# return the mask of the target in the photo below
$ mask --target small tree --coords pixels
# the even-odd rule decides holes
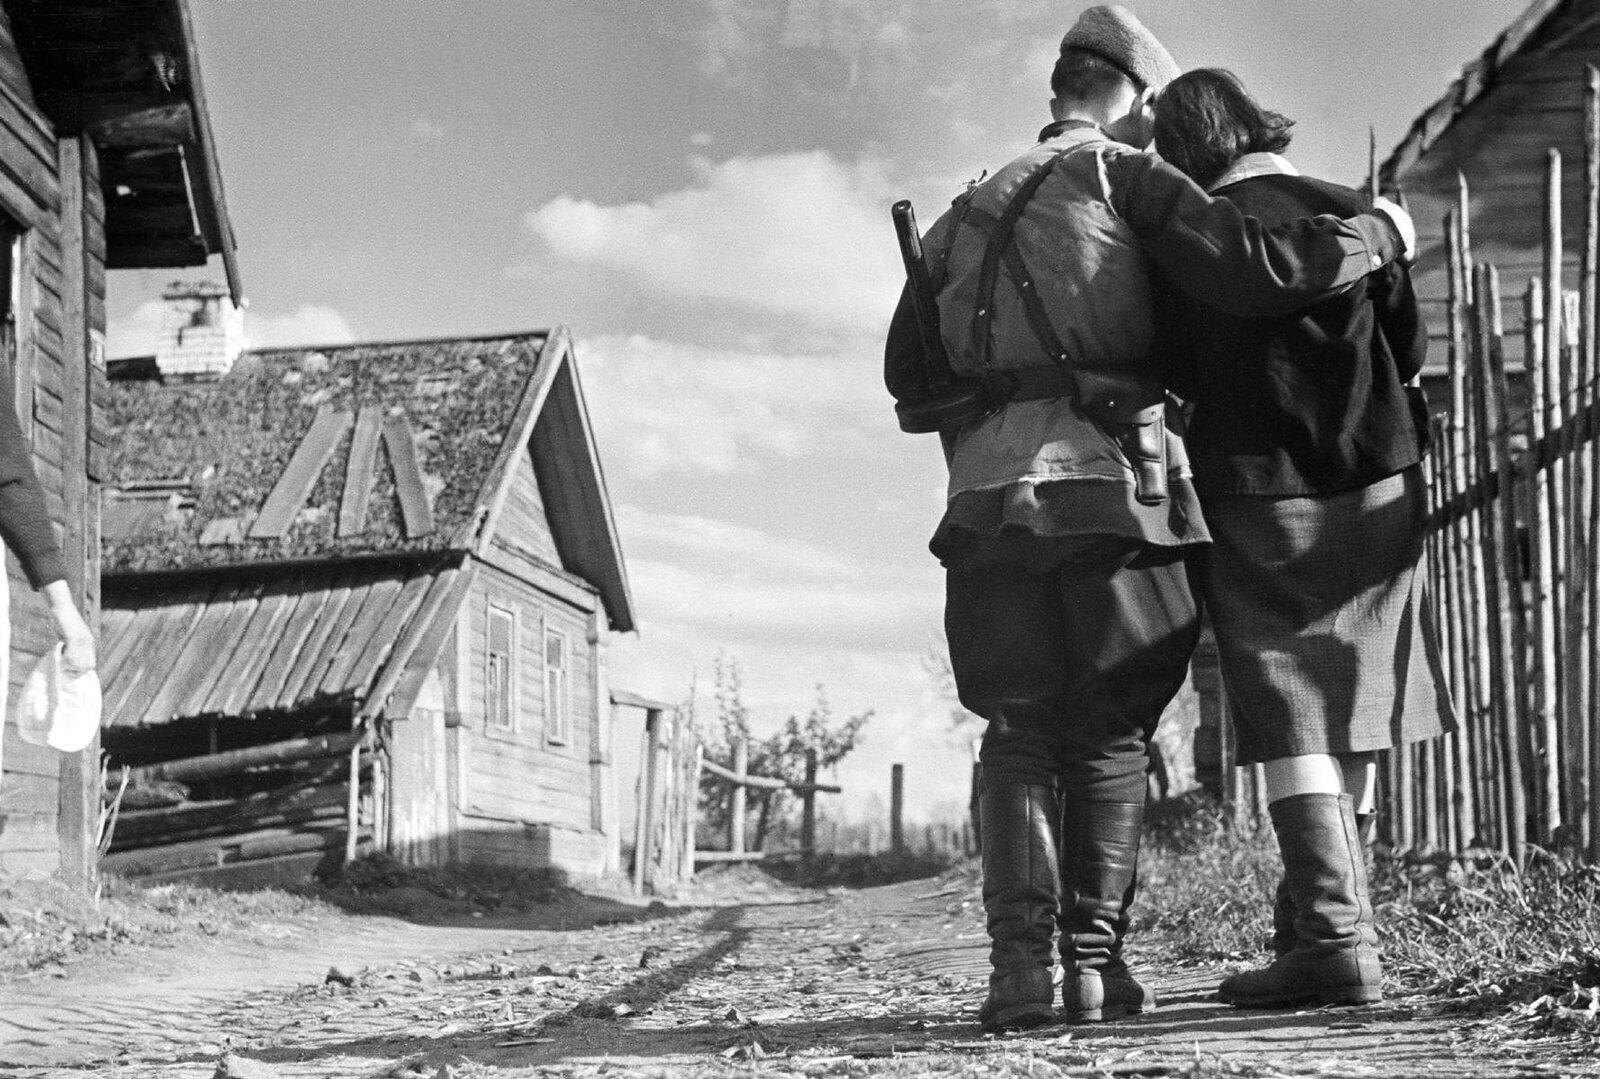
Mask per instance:
[[[703,734],[707,754],[720,762],[732,762],[732,745],[741,740],[748,746],[748,773],[799,783],[804,781],[808,754],[815,750],[819,769],[832,768],[860,744],[864,726],[874,713],[870,710],[836,723],[823,686],[815,686],[816,702],[804,720],[791,714],[778,732],[761,740],[751,736],[751,713],[743,701],[742,672],[737,660],[720,653],[713,665],[715,721]],[[731,822],[733,785],[708,773],[702,775],[699,797],[700,821],[716,836],[726,835]],[[757,810],[756,834],[751,849],[761,850],[769,832],[792,825],[796,807],[785,791],[759,790],[752,796]]]

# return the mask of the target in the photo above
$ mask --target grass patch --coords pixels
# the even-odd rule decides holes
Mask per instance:
[[[932,852],[918,853],[907,850],[874,854],[819,854],[809,862],[796,858],[763,860],[759,864],[762,872],[785,883],[801,888],[824,888],[835,887],[864,888],[938,876],[966,859],[962,856]]]
[[[1270,830],[1232,825],[1216,802],[1194,799],[1153,811],[1139,862],[1140,895],[1134,912],[1136,933],[1159,932],[1166,936],[1184,964],[1199,965],[1254,957],[1269,945],[1271,900],[1281,869],[1276,845]]]
[[[230,893],[183,884],[141,885],[107,876],[99,900],[57,880],[0,880],[0,981],[58,967],[88,956],[143,946],[160,946],[230,932],[243,932],[264,922],[291,921],[336,914],[336,909],[315,897],[276,890]]]
[[[1544,859],[1519,874],[1500,858],[1486,856],[1395,858],[1380,849],[1371,859],[1371,888],[1389,995],[1432,997],[1453,1011],[1493,1019],[1497,1038],[1507,1033],[1571,1035],[1600,1047],[1600,868]],[[1154,814],[1141,858],[1141,894],[1135,913],[1136,933],[1160,932],[1185,966],[1227,961],[1264,962],[1268,959],[1272,897],[1282,866],[1270,826],[1232,825],[1215,804],[1193,803],[1180,810]]]
[[[552,868],[521,868],[484,865],[405,866],[385,854],[370,854],[345,867],[339,878],[318,891],[321,897],[355,914],[420,913],[441,907],[483,912],[520,911],[565,900],[578,894],[568,884],[565,872]]]

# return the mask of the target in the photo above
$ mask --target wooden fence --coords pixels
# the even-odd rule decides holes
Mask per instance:
[[[748,742],[736,741],[732,748],[732,768],[725,767],[702,757],[699,763],[701,771],[730,786],[729,836],[727,850],[700,849],[693,852],[694,861],[701,863],[760,860],[774,853],[763,850],[747,850],[747,793],[751,789],[798,794],[803,802],[799,850],[782,852],[810,859],[817,851],[817,820],[815,798],[818,793],[842,793],[842,787],[817,782],[818,762],[816,751],[808,752],[804,781],[796,783],[777,777],[748,774]]]
[[[1474,264],[1466,182],[1445,221],[1449,267],[1449,409],[1436,417],[1429,460],[1433,523],[1428,542],[1429,586],[1450,684],[1462,724],[1457,734],[1385,753],[1382,816],[1389,839],[1400,849],[1493,849],[1521,864],[1537,849],[1596,859],[1600,849],[1600,739],[1595,708],[1600,696],[1596,630],[1600,625],[1600,502],[1595,495],[1600,452],[1596,383],[1596,259],[1600,230],[1600,74],[1590,67],[1585,88],[1584,222],[1575,292],[1564,289],[1560,154],[1548,151],[1541,268],[1522,297],[1502,298],[1495,266]],[[1504,305],[1520,303],[1525,363],[1522,372],[1506,371]],[[1518,373],[1525,406],[1513,399]]]

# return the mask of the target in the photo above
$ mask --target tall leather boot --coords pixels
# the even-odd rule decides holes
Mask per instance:
[[[1103,802],[1082,800],[1069,795],[1063,806],[1062,882],[1060,952],[1063,964],[1063,1019],[1070,1023],[1094,1022],[1155,1009],[1155,993],[1132,977],[1122,957],[1123,941],[1129,925],[1129,912],[1136,890],[1137,863],[1144,802]],[[1138,790],[1143,793],[1142,775]]]
[[[1219,997],[1237,1007],[1284,1007],[1302,1003],[1345,1004],[1370,1003],[1381,999],[1381,972],[1365,865],[1365,852],[1349,795],[1303,794],[1274,801],[1269,808],[1285,866],[1285,876],[1294,910],[1294,946],[1263,969],[1235,974],[1221,982]]]
[[[1057,911],[1059,879],[1056,830],[1058,799],[1051,786],[1003,784],[986,785],[980,794],[980,824],[984,903],[991,942],[989,993],[979,1011],[979,1024],[988,1032],[1029,1028],[1053,1021],[1052,942]]]
[[[1281,957],[1293,950],[1296,941],[1295,924],[1296,911],[1287,876],[1280,878],[1274,898],[1271,946],[1275,958]],[[1376,830],[1376,812],[1355,814],[1357,829],[1361,841],[1364,866],[1373,842]]]

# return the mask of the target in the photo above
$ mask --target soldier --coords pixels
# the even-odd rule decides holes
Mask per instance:
[[[1150,742],[1161,713],[1182,683],[1198,632],[1198,610],[1187,575],[1186,554],[1208,541],[1180,440],[1165,428],[1161,387],[1149,357],[1153,326],[1148,259],[1212,306],[1243,314],[1284,314],[1360,278],[1404,253],[1410,223],[1396,207],[1351,219],[1307,218],[1267,230],[1150,155],[1154,94],[1179,72],[1170,55],[1132,13],[1118,5],[1088,8],[1065,36],[1051,80],[1051,116],[1037,146],[962,194],[925,237],[944,347],[959,384],[980,387],[990,411],[942,433],[950,468],[947,509],[929,546],[947,570],[945,627],[960,701],[988,722],[980,753],[983,885],[992,971],[978,1020],[989,1031],[1035,1026],[1054,1019],[1052,940],[1059,928],[1063,1018],[1078,1023],[1151,1010],[1155,994],[1130,974],[1121,954],[1134,892]],[[889,330],[885,379],[904,416],[927,403],[926,357],[912,299],[904,295]]]

